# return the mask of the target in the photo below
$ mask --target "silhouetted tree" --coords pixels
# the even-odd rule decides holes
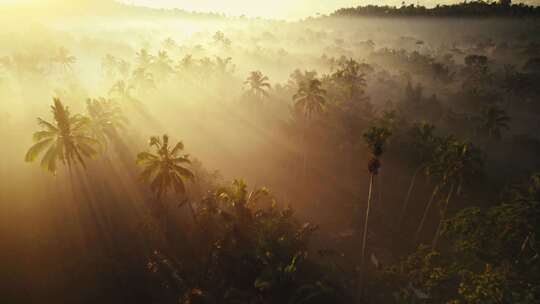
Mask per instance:
[[[369,219],[371,208],[375,178],[378,174],[381,166],[380,158],[384,152],[388,139],[392,135],[391,131],[383,127],[370,127],[364,134],[364,139],[371,153],[371,158],[368,162],[368,171],[370,176],[367,205],[366,206],[362,243],[360,267],[360,288],[359,292],[362,292],[364,282],[363,281],[365,260],[367,243],[367,238],[369,226]]]
[[[141,173],[141,179],[150,185],[150,189],[155,194],[159,204],[164,203],[160,200],[172,189],[176,194],[184,196],[186,192],[184,180],[189,180],[194,178],[193,173],[182,165],[190,164],[189,156],[186,154],[181,154],[184,148],[183,142],[179,142],[174,145],[169,145],[169,137],[163,134],[162,138],[156,137],[150,137],[149,146],[155,150],[155,153],[146,152],[142,152],[137,155],[137,164],[141,165],[145,168]],[[194,221],[196,222],[196,215],[192,204],[188,202]],[[168,208],[164,205],[157,206],[162,211]]]
[[[25,157],[25,161],[32,162],[41,154],[46,151],[41,161],[41,166],[56,175],[57,167],[57,160],[68,167],[70,174],[73,165],[80,164],[85,168],[85,158],[92,158],[96,153],[94,147],[97,142],[92,138],[88,136],[88,128],[89,122],[88,118],[81,115],[71,115],[68,107],[64,106],[58,98],[54,98],[51,108],[55,121],[49,122],[38,117],[38,123],[44,130],[34,133],[33,138],[36,143],[29,149]]]

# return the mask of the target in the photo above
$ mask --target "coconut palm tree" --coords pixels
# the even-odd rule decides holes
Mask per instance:
[[[264,187],[258,188],[251,191],[248,191],[246,182],[241,179],[235,179],[233,183],[229,186],[221,188],[217,190],[216,194],[220,200],[233,207],[236,212],[238,217],[243,218],[251,216],[251,212],[248,210],[250,207],[254,207],[255,204],[265,197],[269,197],[270,193],[268,189]]]
[[[228,73],[233,73],[235,69],[235,65],[231,63],[233,62],[231,57],[223,58],[216,56],[216,68],[218,72],[222,75],[224,75]]]
[[[191,70],[194,66],[195,64],[195,60],[191,54],[188,54],[183,57],[177,65],[176,68],[177,72],[181,72],[182,71],[186,72]]]
[[[171,51],[175,50],[178,46],[175,40],[170,37],[167,37],[162,43],[162,47],[170,51]]]
[[[131,86],[141,91],[147,91],[147,90],[155,88],[155,83],[154,79],[153,74],[149,72],[144,68],[139,68],[135,70],[134,70],[132,74],[131,81],[130,79]]]
[[[481,118],[482,122],[480,128],[482,130],[487,133],[489,138],[499,140],[502,136],[502,129],[509,129],[510,127],[509,123],[511,119],[507,114],[505,110],[499,109],[497,106],[493,105],[483,109]]]
[[[57,63],[64,71],[72,70],[72,66],[76,61],[76,57],[72,56],[67,48],[61,47],[54,56],[53,58],[53,62]]]
[[[413,140],[412,147],[416,155],[418,165],[413,174],[409,186],[402,208],[397,228],[400,228],[407,210],[410,198],[418,175],[428,164],[431,159],[436,143],[436,139],[434,134],[435,126],[426,122],[422,122],[414,125],[412,129],[412,136]]]
[[[113,100],[101,98],[99,99],[87,99],[87,109],[89,121],[89,129],[94,138],[96,139],[104,150],[110,142],[117,138],[118,133],[117,132],[124,129],[127,122],[127,118],[123,114],[121,109]]]
[[[88,118],[77,114],[72,116],[68,107],[63,105],[59,98],[54,98],[51,110],[55,121],[49,122],[38,117],[38,124],[44,129],[33,134],[33,139],[35,143],[28,151],[25,157],[25,161],[33,163],[40,154],[44,153],[41,163],[41,167],[56,175],[58,161],[67,166],[70,172],[73,165],[79,164],[85,167],[85,158],[91,158],[96,155],[96,151],[94,147],[96,142],[93,138],[89,137],[87,132],[89,124]]]
[[[293,97],[295,103],[294,106],[297,112],[303,116],[304,123],[303,138],[304,143],[303,168],[303,178],[306,174],[306,156],[307,152],[306,137],[309,122],[314,114],[323,112],[326,104],[326,91],[321,88],[322,82],[317,79],[312,79],[308,81],[300,83],[297,92]]]
[[[331,77],[338,82],[342,83],[348,91],[348,97],[352,100],[358,95],[363,94],[366,83],[365,74],[362,72],[361,65],[353,59],[351,58],[340,63],[338,70]]]
[[[166,51],[159,51],[157,57],[153,60],[152,65],[152,69],[156,75],[158,80],[163,80],[167,79],[168,76],[174,72],[173,67],[172,69],[173,62]]]
[[[435,140],[436,141],[435,146],[431,160],[427,163],[425,173],[427,177],[436,181],[429,200],[425,207],[421,220],[415,234],[414,240],[415,244],[419,240],[420,234],[422,231],[428,215],[433,203],[444,186],[445,177],[445,173],[447,165],[447,157],[449,149],[456,140],[453,135],[443,137],[436,137]]]
[[[136,53],[136,59],[138,64],[138,68],[146,69],[150,66],[153,61],[153,56],[145,49],[141,49],[140,51]]]
[[[360,269],[360,293],[363,287],[363,275],[367,242],[367,237],[369,225],[369,218],[373,193],[375,178],[378,174],[381,166],[380,158],[384,152],[385,147],[389,138],[391,135],[391,131],[384,127],[371,127],[363,135],[365,141],[371,153],[371,158],[368,162],[368,170],[370,177],[368,195],[368,199],[366,208],[362,242],[361,260]]]
[[[313,79],[306,82],[300,83],[297,93],[293,97],[295,104],[295,108],[308,120],[312,118],[313,114],[322,112],[326,104],[326,97],[325,99],[326,91],[321,88],[322,84],[320,80],[316,79]]]
[[[193,173],[183,165],[191,163],[188,155],[182,153],[184,146],[182,142],[179,142],[174,145],[170,145],[168,135],[163,135],[162,138],[154,136],[150,138],[149,144],[155,151],[155,153],[146,152],[142,152],[137,155],[137,164],[144,166],[144,169],[140,175],[141,179],[150,185],[150,189],[156,196],[158,203],[169,191],[173,190],[178,195],[185,195],[186,191],[184,181],[194,179]],[[188,203],[191,213],[195,222],[196,216],[192,204]]]
[[[122,101],[132,101],[133,99],[130,92],[133,88],[133,86],[127,84],[124,80],[120,80],[115,83],[114,84],[108,92],[110,97],[116,98]]]
[[[110,54],[106,54],[102,59],[102,61],[101,65],[104,72],[104,75],[109,79],[114,79],[116,71],[116,68],[118,60],[116,57]]]
[[[455,195],[460,195],[464,183],[481,170],[482,162],[480,153],[470,142],[464,142],[454,141],[448,148],[444,156],[444,160],[441,162],[444,164],[443,183],[450,186],[445,201],[441,207],[439,224],[432,242],[432,249],[434,250],[437,246],[443,223],[445,221],[448,208],[451,198]]]
[[[252,71],[244,83],[244,84],[248,86],[248,92],[260,101],[269,96],[268,91],[271,87],[268,77],[264,75],[259,71]]]

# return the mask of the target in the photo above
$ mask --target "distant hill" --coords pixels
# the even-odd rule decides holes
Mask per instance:
[[[512,4],[510,0],[502,0],[498,2],[478,1],[466,1],[458,4],[446,5],[438,5],[432,8],[411,4],[412,5],[398,7],[392,6],[380,6],[374,5],[360,6],[353,8],[341,8],[329,16],[335,17],[540,17],[540,7],[523,4]]]

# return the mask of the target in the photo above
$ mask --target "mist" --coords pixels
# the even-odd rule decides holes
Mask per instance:
[[[0,6],[0,138],[3,144],[0,171],[0,302],[11,303],[400,303],[532,303],[539,298],[536,243],[540,163],[539,72],[540,45],[538,7],[515,4],[477,4],[450,6],[448,16],[439,16],[415,5],[395,8],[384,16],[361,8],[331,12],[357,3],[281,3],[274,16],[254,4],[244,8],[239,1],[224,9],[205,2],[180,9],[165,1],[157,8],[107,1],[51,1],[46,4],[29,1]],[[495,272],[497,289],[474,279]],[[441,268],[448,279],[426,279]],[[430,7],[447,2],[426,1],[419,3]],[[482,255],[482,243],[494,256]],[[488,291],[476,294],[471,290],[480,286]]]

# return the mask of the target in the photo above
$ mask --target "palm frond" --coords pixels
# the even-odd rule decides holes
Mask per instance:
[[[39,125],[47,129],[52,132],[57,132],[59,131],[58,128],[51,123],[44,120],[40,118],[37,118],[38,124]]]
[[[158,156],[148,152],[142,152],[138,154],[137,157],[136,163],[138,164],[142,164],[149,161],[157,160],[158,158]]]
[[[33,162],[52,142],[53,144],[53,140],[54,139],[50,138],[41,141],[32,146],[28,151],[25,157],[25,161],[28,162]]]
[[[33,134],[33,141],[35,142],[39,142],[44,139],[54,137],[57,133],[58,132],[50,131],[38,131]]]

